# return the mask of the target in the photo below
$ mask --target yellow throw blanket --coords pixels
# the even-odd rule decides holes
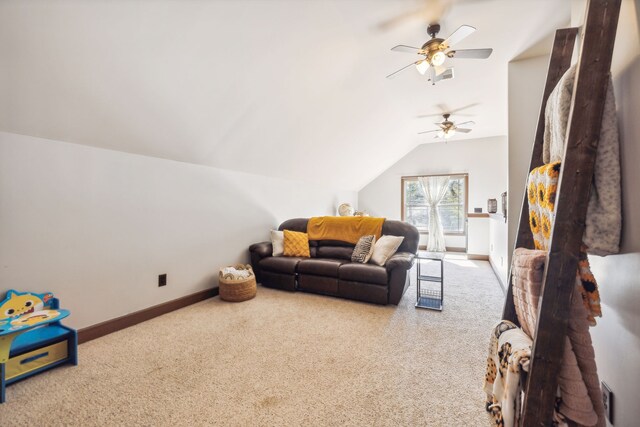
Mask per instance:
[[[361,237],[367,235],[375,235],[377,241],[382,235],[382,228],[385,218],[362,217],[340,217],[327,216],[323,217],[313,217],[308,220],[307,231],[310,240],[336,240],[356,244]]]
[[[529,176],[527,193],[529,205],[529,211],[530,227],[533,234],[535,250],[549,250],[552,227],[555,217],[555,205],[559,174],[561,166],[561,162],[555,162],[538,167],[532,170]],[[602,317],[598,286],[596,280],[591,271],[587,253],[587,247],[583,244],[580,251],[577,275],[581,283],[580,290],[584,303],[590,325],[595,326],[596,322],[595,317]]]

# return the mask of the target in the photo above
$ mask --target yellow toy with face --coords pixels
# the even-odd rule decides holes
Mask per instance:
[[[0,303],[0,319],[12,318],[43,309],[44,305],[44,301],[37,295],[29,293],[19,294],[14,291],[9,291],[5,300]]]

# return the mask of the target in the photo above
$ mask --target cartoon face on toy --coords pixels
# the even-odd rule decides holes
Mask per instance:
[[[19,294],[13,291],[9,291],[7,298],[0,305],[0,319],[7,318],[11,318],[34,312],[42,309],[44,305],[44,301],[37,295],[29,293]]]
[[[56,318],[60,315],[60,312],[56,310],[41,310],[43,311],[38,311],[25,315],[24,315],[17,319],[11,321],[11,325],[15,327],[28,326],[32,326],[45,321]]]

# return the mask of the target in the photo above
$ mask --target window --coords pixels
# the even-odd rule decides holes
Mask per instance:
[[[467,175],[449,175],[450,179],[447,192],[442,201],[437,208],[439,212],[445,234],[465,234],[466,230],[466,213]],[[429,206],[425,199],[425,195],[419,180],[420,177],[402,177],[402,220],[416,226],[421,233],[427,233],[429,220]]]

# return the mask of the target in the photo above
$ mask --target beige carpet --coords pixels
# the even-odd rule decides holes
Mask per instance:
[[[372,425],[485,426],[487,422],[483,406],[482,382],[490,327],[498,320],[503,300],[502,291],[487,262],[448,259],[445,265],[445,307],[443,312],[414,309],[415,287],[409,289],[399,306],[380,306],[303,293],[291,293],[259,287],[256,299],[242,303],[224,303],[217,297],[80,346],[80,366],[56,369],[8,387],[6,404],[0,405],[0,426],[73,425],[81,426],[152,425]]]

